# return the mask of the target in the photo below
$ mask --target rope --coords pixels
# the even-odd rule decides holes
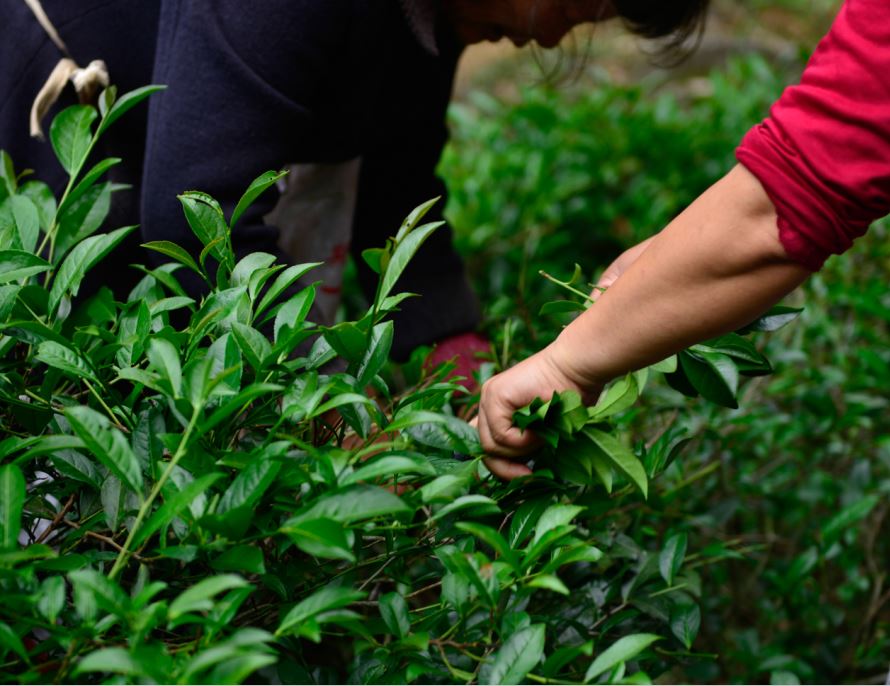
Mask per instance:
[[[40,24],[53,42],[57,47],[65,56],[70,58],[70,54],[65,44],[62,40],[55,28],[43,9],[40,0],[25,0],[26,4],[31,10]]]
[[[40,0],[24,0],[50,39],[64,56],[57,64],[36,96],[31,109],[29,123],[31,136],[43,140],[44,136],[40,123],[48,111],[57,101],[68,81],[72,82],[81,104],[94,104],[100,91],[110,84],[109,72],[103,60],[94,60],[85,68],[80,68],[70,55],[67,47],[42,7]]]

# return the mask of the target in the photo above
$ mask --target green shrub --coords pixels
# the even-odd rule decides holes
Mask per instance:
[[[687,522],[662,520],[662,509],[676,489],[656,477],[674,465],[682,437],[670,430],[633,451],[612,428],[612,414],[634,402],[649,374],[641,371],[618,382],[595,408],[583,409],[570,393],[527,408],[523,420],[572,450],[581,469],[561,477],[540,469],[533,478],[505,485],[492,480],[482,465],[477,435],[451,408],[458,385],[446,379],[448,365],[431,372],[414,362],[395,375],[387,360],[394,329],[387,316],[405,296],[394,291],[400,272],[437,224],[420,224],[432,201],[415,210],[385,247],[365,254],[381,277],[375,301],[361,317],[325,329],[306,320],[317,285],[295,285],[314,265],[275,266],[273,256],[257,253],[235,262],[229,229],[240,213],[281,175],[268,172],[253,182],[230,217],[207,194],[186,191],[180,198],[187,221],[205,247],[198,259],[170,242],[147,244],[172,260],[145,276],[123,302],[104,289],[86,300],[76,298],[83,278],[133,227],[101,233],[102,205],[87,213],[73,212],[77,202],[113,190],[100,180],[111,159],[84,170],[96,140],[117,118],[156,89],[150,87],[116,98],[107,90],[99,112],[83,105],[65,110],[53,121],[50,140],[71,180],[58,202],[41,182],[23,182],[4,153],[0,170],[0,677],[4,682],[362,682],[644,682],[688,660],[700,625],[701,563],[687,553]],[[183,269],[199,274],[209,290],[199,303],[185,293],[176,276]]]

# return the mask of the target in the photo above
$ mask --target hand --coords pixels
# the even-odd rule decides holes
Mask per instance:
[[[607,267],[600,278],[591,294],[590,298],[594,303],[601,297],[604,291],[615,283],[618,279],[645,251],[655,236],[652,236],[625,251]]]
[[[530,474],[532,470],[516,459],[527,455],[540,445],[540,440],[530,431],[523,431],[513,425],[513,415],[515,411],[527,405],[537,397],[547,401],[555,391],[574,390],[580,393],[586,402],[595,402],[602,386],[576,382],[563,368],[555,351],[556,346],[552,345],[491,379],[482,388],[478,415],[473,423],[478,429],[482,446],[487,455],[485,462],[490,471],[500,478],[508,480]]]

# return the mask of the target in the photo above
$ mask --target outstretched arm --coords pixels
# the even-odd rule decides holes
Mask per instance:
[[[593,399],[606,382],[624,373],[652,364],[694,343],[733,330],[749,323],[805,280],[810,272],[788,257],[778,237],[775,209],[758,180],[742,166],[735,167],[649,242],[598,301],[567,327],[553,344],[513,368],[491,379],[483,388],[478,424],[483,447],[490,456],[489,468],[506,479],[528,473],[528,469],[509,460],[527,453],[535,446],[535,438],[512,425],[512,413],[537,397],[548,398],[555,391],[574,389]]]

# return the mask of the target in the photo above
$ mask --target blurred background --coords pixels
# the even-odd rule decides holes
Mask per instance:
[[[632,536],[660,538],[668,531],[686,531],[701,581],[702,629],[685,666],[670,674],[670,682],[777,683],[884,683],[890,661],[890,416],[887,387],[890,382],[890,269],[889,222],[883,221],[842,258],[835,258],[786,302],[807,308],[795,323],[758,341],[778,367],[774,376],[747,383],[741,410],[722,410],[654,384],[645,401],[621,420],[637,444],[671,440],[684,450],[663,479],[657,517],[636,519]],[[451,191],[447,211],[486,312],[486,326],[504,366],[546,345],[567,321],[566,315],[540,315],[541,304],[563,296],[539,271],[568,280],[577,261],[590,284],[618,252],[655,232],[734,164],[734,148],[748,128],[760,121],[786,85],[797,81],[807,58],[840,7],[836,0],[716,1],[697,50],[678,66],[662,68],[655,47],[630,36],[615,22],[575,33],[558,51],[519,50],[506,42],[476,46],[464,54],[450,117],[453,140],[439,168]]]

